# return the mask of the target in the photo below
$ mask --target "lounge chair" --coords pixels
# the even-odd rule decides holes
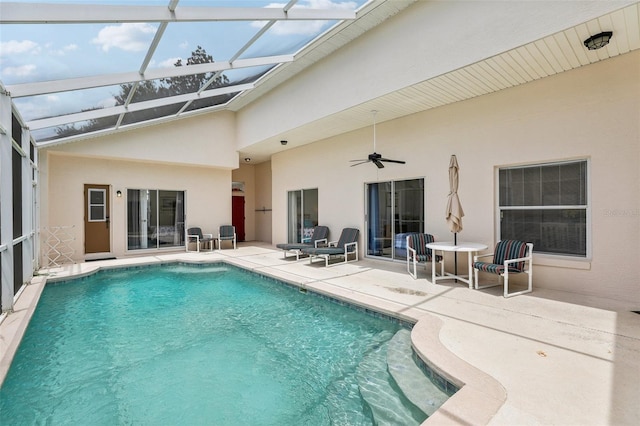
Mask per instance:
[[[302,242],[298,243],[281,243],[276,245],[276,247],[282,249],[284,252],[284,258],[287,259],[287,253],[290,252],[294,253],[296,257],[296,261],[299,260],[302,248],[313,248],[327,245],[329,229],[325,226],[315,226],[312,235],[308,238],[303,238]]]
[[[312,263],[314,258],[325,258],[325,266],[329,267],[329,259],[333,256],[340,256],[344,257],[344,263],[347,263],[349,255],[354,255],[354,260],[358,260],[358,242],[357,244],[359,230],[354,228],[344,228],[338,241],[329,242],[327,247],[311,247],[302,249],[301,252],[310,256],[310,263]]]
[[[213,238],[213,234],[203,234],[201,228],[197,227],[187,228],[186,242],[185,244],[187,252],[192,252],[195,250],[189,250],[189,243],[195,243],[196,247],[196,252],[199,252],[203,246],[209,246],[209,251],[213,251],[215,244],[215,239]]]
[[[417,264],[420,262],[424,262],[426,268],[427,263],[434,261],[432,250],[427,248],[426,244],[431,243],[435,241],[433,235],[421,233],[411,233],[406,235],[407,261],[407,272],[415,279],[417,279]],[[435,261],[440,263],[441,269],[441,276],[444,276],[444,266],[443,257],[439,255],[435,255]]]
[[[233,241],[233,248],[236,249],[236,237],[235,226],[229,225],[223,225],[219,227],[218,240],[218,249],[221,250],[222,248],[222,241]]]
[[[515,240],[503,240],[497,243],[494,253],[474,256],[473,266],[475,274],[475,288],[479,289],[502,285],[501,283],[481,286],[479,286],[479,272],[485,272],[497,274],[502,278],[504,287],[503,294],[504,298],[526,293],[532,292],[532,262],[533,244]],[[528,276],[528,286],[526,290],[509,293],[509,274],[526,273]],[[491,262],[478,261],[482,258],[494,256]]]

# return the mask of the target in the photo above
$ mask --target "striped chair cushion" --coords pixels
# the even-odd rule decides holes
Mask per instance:
[[[505,272],[504,263],[505,260],[521,258],[527,256],[527,246],[525,242],[514,240],[501,240],[496,246],[494,254],[493,263],[483,262],[473,262],[473,268],[486,272],[497,274],[501,274]],[[525,263],[524,261],[509,265],[509,272],[519,273],[524,271]]]
[[[427,248],[425,244],[431,243],[435,241],[433,235],[429,234],[417,233],[413,233],[408,235],[408,246],[416,251],[416,259],[421,262],[427,262],[431,261],[432,257],[432,250]],[[437,255],[437,261],[440,261],[441,256]]]
[[[482,271],[497,274],[504,274],[505,269],[503,264],[494,264],[486,262],[473,262],[473,268]],[[523,272],[520,270],[509,266],[509,272],[518,273]]]

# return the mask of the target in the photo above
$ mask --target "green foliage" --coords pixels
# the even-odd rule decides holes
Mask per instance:
[[[230,84],[228,78],[221,74],[210,72],[190,75],[171,77],[158,80],[146,80],[136,83],[128,83],[120,85],[120,93],[113,95],[117,105],[126,105],[129,98],[131,96],[130,104],[197,92],[208,83],[205,91]],[[115,115],[93,119],[81,124],[75,123],[58,127],[55,131],[58,137],[66,137],[114,127],[119,117]],[[176,114],[184,105],[184,101],[176,104],[155,107],[127,113],[121,123],[123,125],[150,120]],[[173,65],[177,67],[210,63],[214,62],[213,57],[206,52],[200,45],[197,48],[186,61],[185,66],[180,58]],[[213,97],[195,100],[191,105],[191,109],[197,109],[220,104],[230,99],[231,95],[222,95]],[[93,110],[98,108],[92,108],[82,112]]]

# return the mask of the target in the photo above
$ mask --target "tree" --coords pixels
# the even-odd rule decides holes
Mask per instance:
[[[125,105],[131,91],[135,88],[131,103],[135,103],[178,95],[195,93],[214,77],[215,73],[210,72],[190,75],[165,78],[158,80],[145,80],[136,84],[128,83],[120,85],[120,92],[114,96],[117,105]],[[114,127],[117,121],[117,115],[90,120],[82,124],[69,124],[57,127],[55,131],[58,137],[66,137]],[[183,107],[184,101],[178,104],[168,105],[127,113],[124,118],[122,124],[129,124],[176,114]],[[205,49],[198,45],[196,49],[186,61],[186,66],[214,62],[213,57],[207,53]],[[214,97],[196,100],[190,105],[190,109],[198,109],[223,103],[233,95],[221,95]],[[206,89],[212,89],[230,84],[228,78],[220,73]],[[183,66],[182,59],[178,59],[173,65],[177,67]],[[82,112],[96,109],[92,108]]]
[[[169,95],[176,95],[196,92],[207,83],[210,79],[214,77],[214,73],[204,73],[191,75],[166,78],[161,80],[167,87]],[[187,60],[187,66],[209,63],[214,63],[213,56],[207,54],[201,46],[197,46],[197,49],[191,53],[191,55]],[[208,88],[213,88],[222,86],[229,83],[226,76],[221,74],[216,77],[215,81],[208,86]],[[183,66],[182,59],[178,59],[174,65],[177,67]]]

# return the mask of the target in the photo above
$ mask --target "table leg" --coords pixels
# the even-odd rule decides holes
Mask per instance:
[[[435,264],[438,262],[435,262],[435,258],[436,258],[435,254],[435,250],[432,250],[432,263],[431,261],[432,267],[432,284],[435,284],[436,282],[436,269]]]

